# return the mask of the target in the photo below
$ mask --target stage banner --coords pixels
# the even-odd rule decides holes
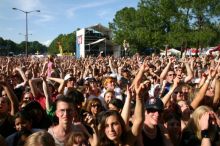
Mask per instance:
[[[76,32],[76,58],[80,58],[80,57],[84,58],[85,56],[85,29],[84,28],[79,30]]]

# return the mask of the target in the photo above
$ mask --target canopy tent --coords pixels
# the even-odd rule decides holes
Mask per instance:
[[[216,47],[212,47],[208,48],[208,49],[205,54],[208,55],[212,54],[213,55],[218,55],[220,51],[220,45]]]
[[[167,55],[179,55],[177,56],[181,55],[181,51],[177,50],[173,48],[167,50]],[[159,54],[161,55],[165,55],[166,53],[166,51],[164,51]]]

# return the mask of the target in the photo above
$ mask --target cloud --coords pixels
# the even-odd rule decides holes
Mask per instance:
[[[106,5],[112,3],[116,2],[118,0],[107,0],[109,1],[105,0],[107,1],[98,1],[92,2],[85,4],[85,3],[75,6],[71,8],[67,9],[66,14],[67,12],[67,17],[71,18],[72,17],[74,16],[76,11],[78,10],[90,8],[94,8]]]
[[[113,13],[109,12],[111,11],[106,9],[104,10],[97,11],[99,12],[97,14],[100,18],[104,18],[109,15]]]
[[[40,0],[17,0],[16,3],[16,4],[20,10],[21,9],[27,11],[35,9],[39,9],[39,8],[43,7],[43,6]]]
[[[31,15],[36,16],[34,17],[38,17],[35,22],[37,23],[48,22],[53,20],[54,18],[52,13],[50,16],[50,13],[46,7],[46,6],[41,3],[44,1],[40,0],[16,0],[18,1],[14,1],[14,5],[16,5],[15,7],[24,11],[31,11],[40,10],[40,13],[36,12],[31,13]],[[20,15],[19,19],[24,18],[22,13],[19,13]],[[46,10],[48,11],[45,11]]]
[[[10,34],[13,33],[14,34],[16,30],[12,27],[3,27],[5,28],[0,28],[0,32],[6,32]]]
[[[53,20],[54,20],[54,16],[47,14],[44,13],[39,15],[39,19],[36,19],[36,22],[39,23],[45,22],[49,22]]]
[[[47,46],[47,47],[51,44],[52,40],[46,40],[48,41],[40,42],[43,44]]]

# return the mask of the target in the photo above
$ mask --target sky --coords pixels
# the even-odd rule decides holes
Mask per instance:
[[[25,40],[26,27],[25,24],[26,20],[25,17],[25,13],[17,10],[13,10],[12,8],[17,8],[24,11],[35,11],[28,14],[28,41],[38,41],[43,44],[48,46],[52,40],[56,38],[60,34],[68,34],[73,32],[78,28],[83,28],[95,25],[100,23],[108,28],[108,23],[112,21],[117,11],[118,11],[125,7],[137,7],[138,0],[0,0],[0,37],[6,40],[10,39],[11,40],[17,43],[19,43]],[[35,10],[40,10],[40,12],[36,12]]]

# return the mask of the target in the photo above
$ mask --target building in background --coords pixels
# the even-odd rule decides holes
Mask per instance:
[[[115,57],[120,57],[121,55],[121,46],[119,45],[114,44],[112,41],[112,32],[109,28],[105,27],[100,24],[98,24],[93,26],[92,26],[78,30],[76,33],[76,57],[78,58],[82,57],[83,58],[87,56],[92,56],[97,57],[101,52],[103,56],[113,55]]]

